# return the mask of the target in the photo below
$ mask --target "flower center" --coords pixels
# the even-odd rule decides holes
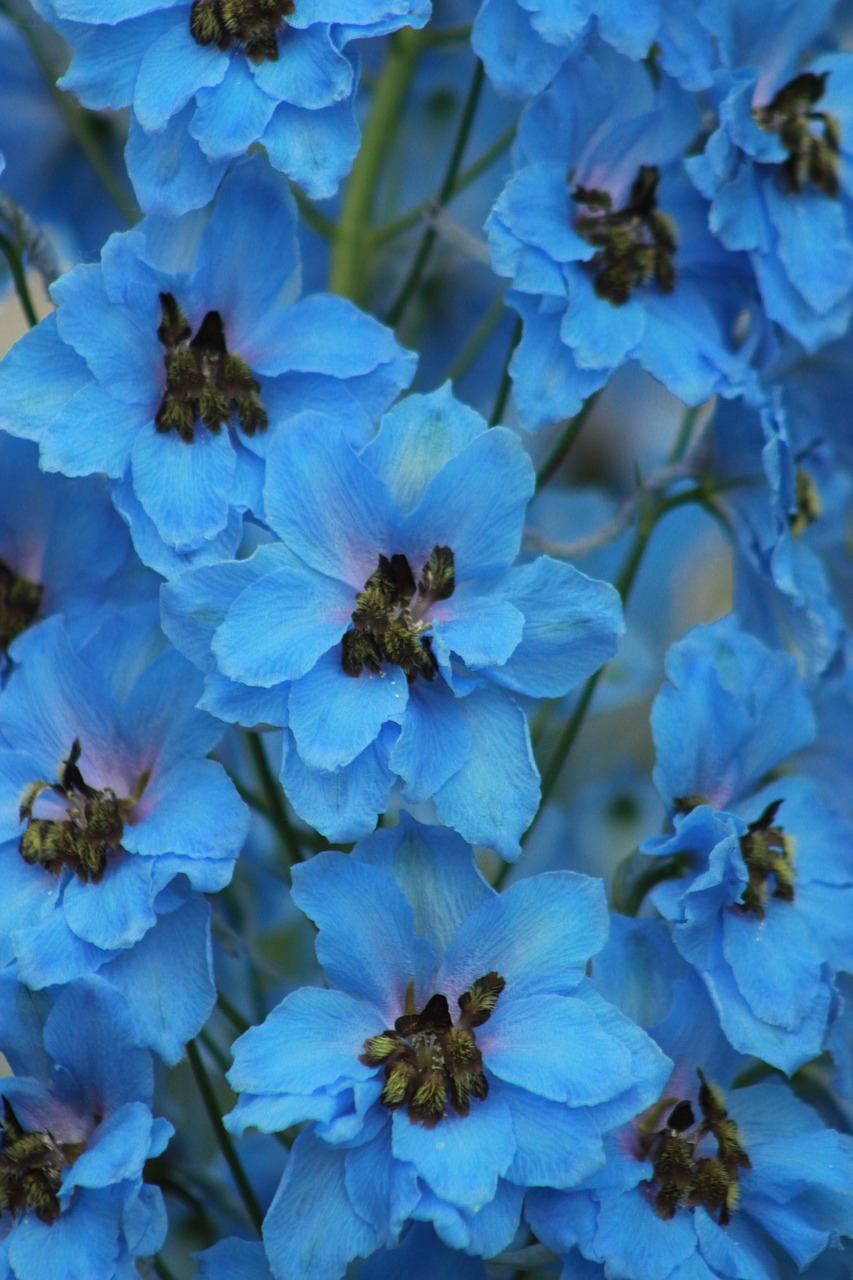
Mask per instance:
[[[27,864],[38,865],[57,876],[65,866],[75,872],[82,882],[98,883],[106,870],[110,856],[119,853],[125,822],[129,822],[149,779],[150,771],[146,771],[138,778],[131,797],[119,799],[111,788],[96,790],[86,783],[77,764],[81,753],[81,743],[75,739],[69,756],[60,769],[58,783],[41,780],[31,783],[24,793],[20,807],[20,819],[28,821],[19,846],[21,854]],[[50,792],[67,802],[63,818],[33,818],[33,807],[44,792]]]
[[[782,168],[791,189],[799,193],[808,180],[828,197],[836,198],[839,192],[840,146],[841,131],[837,118],[830,113],[814,109],[823,96],[829,72],[821,73],[803,72],[784,85],[766,106],[754,109],[753,115],[760,128],[778,135],[788,154]]]
[[[593,272],[595,293],[618,307],[628,301],[634,288],[654,280],[663,292],[671,293],[677,280],[673,258],[677,248],[675,226],[672,220],[657,209],[657,192],[661,174],[657,166],[642,166],[632,186],[628,203],[620,210],[614,210],[611,196],[608,191],[577,186],[572,192],[574,202],[589,210],[576,219],[575,228],[584,239],[599,250],[586,265]]]
[[[175,430],[186,443],[194,442],[196,425],[199,420],[214,434],[218,434],[222,426],[230,424],[235,414],[245,433],[250,436],[267,429],[269,418],[259,395],[260,386],[244,359],[228,352],[221,316],[217,311],[208,311],[194,338],[187,320],[171,293],[160,293],[162,320],[157,332],[161,344],[165,347],[166,387],[155,420],[157,432],[166,433]]]
[[[384,1064],[385,1082],[381,1097],[384,1104],[393,1110],[406,1106],[411,1122],[433,1128],[444,1118],[448,1103],[463,1117],[469,1114],[471,1097],[483,1101],[490,1090],[473,1030],[488,1020],[505,985],[505,980],[493,971],[476,981],[458,1000],[460,1015],[455,1024],[451,1020],[447,999],[441,994],[434,994],[419,1014],[414,1011],[412,983],[409,988],[406,1013],[395,1020],[395,1028],[366,1039],[360,1060],[370,1067]]]
[[[711,1215],[719,1213],[719,1225],[727,1225],[739,1199],[739,1169],[751,1169],[751,1160],[741,1143],[737,1123],[728,1116],[723,1092],[707,1081],[700,1070],[699,1107],[702,1119],[697,1122],[692,1104],[688,1100],[662,1099],[639,1127],[643,1157],[651,1160],[654,1168],[653,1184],[657,1187],[655,1206],[658,1217],[671,1220],[679,1207],[692,1208],[702,1205]],[[655,1128],[663,1113],[671,1107],[663,1128]],[[715,1142],[717,1151],[712,1155],[709,1150]]]
[[[57,1143],[49,1132],[29,1132],[22,1127],[9,1101],[3,1097],[4,1110],[0,1143],[0,1213],[7,1211],[14,1217],[20,1212],[34,1211],[44,1224],[51,1225],[61,1213],[58,1197],[63,1171],[73,1163],[85,1148],[85,1144]]]
[[[250,60],[257,64],[267,61],[275,61],[279,58],[278,32],[295,10],[294,0],[194,0],[190,17],[190,31],[197,43],[203,46],[214,44],[225,53],[232,48],[243,48]]]
[[[819,490],[813,478],[802,468],[797,468],[796,475],[796,491],[795,496],[796,508],[789,518],[790,529],[794,537],[800,537],[809,526],[816,522],[821,516],[823,507]]]
[[[454,554],[448,546],[434,546],[417,586],[407,557],[403,555],[379,556],[378,566],[356,597],[356,608],[352,614],[353,629],[346,632],[342,641],[342,667],[349,676],[358,677],[365,668],[377,674],[384,659],[400,666],[411,683],[420,675],[431,681],[437,672],[437,663],[431,649],[431,637],[425,634],[431,625],[425,618],[433,603],[451,597],[455,588]]]
[[[739,905],[743,911],[751,911],[760,920],[765,918],[767,900],[772,891],[772,897],[793,903],[795,896],[794,842],[791,837],[785,835],[781,827],[772,824],[782,800],[771,803],[756,821],[750,824],[746,833],[740,840],[740,846],[749,874],[749,881]]]
[[[16,575],[0,557],[0,653],[5,652],[10,644],[34,622],[39,612],[43,590],[41,585]]]

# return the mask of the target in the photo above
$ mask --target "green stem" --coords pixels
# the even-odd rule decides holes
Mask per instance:
[[[696,422],[704,406],[687,407],[682,419],[677,437],[668,459],[670,465],[683,460],[688,446],[690,442]]]
[[[239,1012],[229,999],[220,992],[217,992],[217,1005],[222,1012],[228,1019],[239,1033],[243,1034],[249,1029],[251,1024]]]
[[[21,257],[16,248],[6,236],[0,233],[0,248],[7,261],[16,293],[30,328],[35,327],[39,322],[29,289]]]
[[[491,305],[466,345],[447,371],[446,380],[454,382],[461,378],[478,357],[501,321],[506,309],[502,293]]]
[[[153,1262],[154,1268],[158,1276],[163,1280],[176,1280],[175,1276],[162,1257],[158,1254],[154,1258]]]
[[[333,250],[330,283],[331,290],[358,302],[362,301],[369,281],[371,252],[371,221],[375,192],[381,167],[398,124],[407,90],[423,45],[423,38],[414,30],[407,28],[392,36],[385,66],[375,90],[371,112],[364,132],[362,144],[351,173]]]
[[[589,396],[575,416],[568,423],[561,437],[544,463],[537,473],[536,486],[538,491],[546,485],[564,462],[575,443],[600,394],[596,392]]]
[[[510,147],[517,131],[517,124],[513,124],[475,161],[457,177],[448,196],[448,200],[462,191],[493,165]],[[435,210],[438,197],[434,197],[429,200],[424,201],[408,212],[389,222],[374,232],[372,242],[375,248],[379,248],[392,239],[418,225],[426,215]]]
[[[658,884],[668,880],[678,878],[684,874],[684,857],[680,854],[667,858],[650,858],[634,851],[620,863],[614,875],[612,897],[614,910],[623,915],[635,917],[647,896]],[[651,863],[633,881],[629,881],[629,872],[634,859],[641,857],[646,864]]]
[[[302,854],[296,833],[290,821],[281,785],[270,767],[261,735],[255,731],[251,731],[246,734],[255,770],[265,798],[266,808],[284,843],[289,863],[292,864],[302,860]]]
[[[304,193],[299,187],[291,182],[291,191],[297,206],[305,222],[309,226],[323,238],[332,241],[336,235],[336,228],[333,222],[317,209],[315,205]]]
[[[485,78],[483,63],[477,59],[467,97],[446,171],[435,202],[440,209],[449,199],[458,174],[476,114]],[[417,290],[438,234],[436,226],[428,226],[424,232],[414,260],[397,298],[388,313],[387,322],[392,328],[396,328]]]
[[[521,318],[517,317],[504,364],[501,380],[493,407],[489,422],[489,426],[496,426],[501,420],[510,394],[512,383],[510,368],[512,357],[521,339],[523,326]]]
[[[264,1215],[239,1158],[230,1135],[224,1127],[215,1093],[203,1063],[195,1041],[190,1041],[187,1046],[188,1059],[221,1152],[229,1167],[236,1186],[252,1224],[260,1236]]]
[[[438,46],[453,43],[467,43],[471,36],[472,24],[462,24],[458,25],[434,29],[428,28],[425,34],[425,42],[431,46]]]

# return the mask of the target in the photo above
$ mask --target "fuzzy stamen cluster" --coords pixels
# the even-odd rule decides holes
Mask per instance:
[[[26,789],[20,807],[20,820],[28,822],[19,846],[22,857],[29,865],[38,865],[53,874],[59,874],[64,867],[73,870],[84,883],[98,883],[106,871],[110,857],[118,854],[124,832],[124,823],[129,821],[149,779],[148,770],[141,775],[130,798],[118,798],[111,788],[97,790],[86,783],[78,766],[82,745],[76,738],[68,758],[61,767],[58,783],[38,779]],[[36,801],[44,792],[51,792],[66,802],[65,812],[62,818],[34,818],[33,811]]]
[[[4,1109],[0,1147],[0,1213],[9,1211],[14,1218],[19,1213],[33,1211],[46,1225],[51,1225],[60,1214],[58,1195],[64,1169],[70,1166],[82,1152],[85,1144],[58,1143],[49,1132],[31,1132],[24,1129],[7,1099],[3,1098]]]
[[[194,337],[187,319],[171,293],[160,293],[162,320],[157,332],[161,344],[165,347],[166,387],[155,420],[156,429],[163,434],[175,430],[185,443],[193,443],[199,420],[215,435],[236,416],[244,432],[250,436],[267,429],[269,418],[259,395],[260,385],[245,360],[228,351],[221,316],[217,311],[208,311]]]
[[[658,1188],[654,1206],[658,1216],[665,1220],[673,1219],[679,1207],[694,1208],[701,1205],[712,1215],[719,1214],[719,1225],[726,1226],[739,1200],[739,1170],[752,1168],[748,1154],[741,1143],[737,1123],[728,1116],[723,1093],[699,1072],[700,1086],[698,1101],[702,1119],[697,1123],[692,1104],[686,1100],[678,1101],[670,1111],[663,1128],[649,1132],[664,1108],[670,1107],[673,1099],[664,1099],[654,1110],[641,1131],[643,1142],[643,1157],[651,1160],[654,1168],[654,1185]],[[716,1155],[708,1154],[702,1147],[709,1138],[716,1143]]]
[[[456,1023],[452,1023],[446,996],[434,994],[420,1013],[414,1012],[411,986],[406,1013],[395,1020],[395,1027],[365,1041],[360,1060],[370,1067],[384,1064],[386,1081],[381,1097],[386,1106],[393,1110],[406,1106],[411,1121],[433,1129],[444,1117],[449,1103],[460,1116],[469,1115],[471,1098],[485,1100],[489,1087],[473,1030],[488,1021],[505,986],[505,980],[494,971],[475,981],[458,999],[460,1015]]]
[[[760,920],[765,919],[767,899],[771,894],[771,878],[774,883],[772,897],[788,902],[794,901],[795,891],[794,845],[792,839],[784,833],[781,827],[773,825],[774,818],[783,801],[779,800],[769,804],[758,819],[749,825],[747,832],[740,840],[740,846],[749,874],[749,881],[740,903],[742,910],[751,912]]]
[[[598,250],[587,265],[594,275],[595,293],[618,307],[627,302],[635,288],[654,280],[661,290],[668,293],[674,289],[677,278],[674,263],[677,241],[674,222],[657,208],[657,194],[661,171],[655,166],[642,166],[632,186],[628,202],[621,210],[614,210],[611,194],[604,190],[576,186],[572,192],[574,202],[589,210],[576,219],[575,230]]]
[[[801,536],[805,531],[809,527],[819,519],[823,510],[820,492],[812,477],[802,468],[798,468],[796,472],[796,508],[790,517],[790,526],[792,534],[796,537]]]
[[[829,73],[802,72],[796,76],[780,89],[766,106],[753,109],[753,115],[760,128],[777,134],[789,155],[782,168],[790,188],[799,193],[807,181],[830,198],[837,198],[839,191],[839,174],[841,159],[840,139],[841,133],[838,119],[828,112],[814,109],[823,96]]]
[[[34,622],[39,612],[43,590],[41,585],[18,576],[11,570],[4,560],[0,559],[0,653],[4,653],[10,644]]]
[[[448,546],[434,546],[417,585],[406,555],[379,556],[378,566],[356,597],[356,608],[352,615],[353,628],[342,639],[342,667],[349,676],[358,677],[365,668],[376,674],[385,660],[400,666],[411,683],[419,675],[431,681],[437,672],[437,663],[431,649],[430,623],[424,618],[434,603],[451,597],[455,588],[454,555]]]
[[[278,34],[288,17],[295,13],[295,0],[194,0],[191,11],[190,26],[192,37],[202,46],[214,44],[225,53],[232,48],[242,49],[254,64],[279,60]]]

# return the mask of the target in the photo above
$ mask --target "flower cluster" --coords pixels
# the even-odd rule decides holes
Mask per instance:
[[[853,338],[853,16],[836,0],[109,0],[8,0],[0,9],[0,809],[0,1280],[495,1280],[793,1280],[848,1280],[853,1264]]]

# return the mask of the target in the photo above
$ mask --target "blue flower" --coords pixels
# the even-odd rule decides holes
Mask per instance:
[[[700,124],[696,102],[665,77],[657,89],[647,67],[602,52],[597,59],[577,54],[561,71],[551,88],[525,109],[516,146],[516,169],[487,222],[494,270],[513,281],[508,300],[524,320],[524,334],[511,364],[516,401],[523,426],[536,429],[576,412],[586,397],[601,388],[624,362],[633,358],[687,404],[699,404],[715,393],[738,394],[749,384],[748,361],[759,328],[749,319],[753,291],[746,259],[724,251],[707,230],[707,208],[684,175],[682,156]]]
[[[0,911],[3,962],[17,961],[19,980],[36,990],[98,971],[125,996],[133,1011],[139,1040],[173,1062],[207,1017],[214,999],[209,951],[209,908],[196,891],[215,891],[227,884],[248,827],[248,813],[220,765],[204,758],[220,735],[219,727],[194,707],[201,687],[196,671],[165,644],[148,609],[105,615],[98,630],[75,653],[58,618],[50,619],[18,640],[19,665],[0,698],[3,749],[0,753],[0,836],[5,886]]]
[[[626,57],[638,59],[645,57],[658,32],[660,21],[660,0],[639,0],[627,9],[622,0],[577,0],[567,5],[561,0],[483,0],[473,26],[472,42],[490,77],[501,91],[517,97],[532,97],[546,88],[593,25],[601,37]]]
[[[168,585],[163,594],[164,624],[177,647],[208,670],[204,706],[224,719],[288,726],[281,779],[294,809],[332,839],[351,839],[370,833],[397,779],[408,802],[434,800],[439,819],[473,842],[490,845],[508,859],[519,855],[519,838],[537,809],[538,783],[525,716],[512,694],[559,696],[577,685],[612,654],[623,623],[615,590],[547,557],[513,568],[533,483],[532,467],[516,436],[502,428],[490,430],[445,388],[427,397],[410,396],[387,415],[377,436],[359,452],[339,424],[316,413],[302,414],[270,444],[265,501],[267,520],[281,539],[245,561],[195,569]]]
[[[757,408],[742,401],[718,402],[713,422],[715,484],[720,483],[716,503],[730,518],[734,529],[736,553],[734,567],[736,613],[743,626],[771,646],[792,651],[811,684],[827,671],[838,656],[843,643],[844,629],[835,594],[817,548],[834,534],[836,543],[844,538],[843,508],[849,495],[849,485],[838,484],[837,463],[818,439],[797,442],[781,389],[777,386]],[[832,487],[839,491],[835,497],[839,518],[833,521],[828,502]],[[823,418],[809,419],[809,432],[824,434]],[[820,520],[821,530],[812,528]]]
[[[853,57],[849,54],[828,54],[804,65],[804,59],[824,25],[835,0],[823,0],[805,7],[786,0],[784,21],[777,0],[727,0],[705,16],[719,40],[724,68],[716,77],[713,95],[720,121],[701,154],[688,160],[687,167],[698,189],[710,202],[710,228],[730,250],[748,252],[768,315],[811,351],[845,332],[853,311],[853,184],[850,161],[853,150]]]
[[[697,970],[716,1007],[726,1036],[740,1052],[752,1054],[790,1073],[822,1051],[831,1006],[833,970],[853,971],[853,945],[849,925],[853,891],[853,831],[841,816],[823,804],[812,784],[801,778],[781,777],[766,783],[767,776],[814,736],[814,718],[792,661],[725,621],[693,632],[671,650],[667,662],[668,681],[654,704],[652,724],[658,755],[655,779],[672,815],[673,833],[646,841],[644,852],[676,858],[681,877],[658,885],[651,899],[662,915],[673,923],[673,939],[681,955]]]
[[[203,562],[228,557],[238,546],[245,511],[261,514],[265,453],[280,424],[308,403],[341,415],[360,442],[372,432],[369,416],[382,411],[411,377],[413,362],[388,331],[341,298],[318,294],[300,300],[294,205],[285,184],[258,159],[239,166],[223,183],[215,208],[174,221],[149,217],[132,231],[109,239],[100,264],[77,267],[53,286],[58,310],[23,339],[0,366],[1,423],[9,433],[40,441],[42,468],[76,476],[104,472],[114,480],[114,501],[130,525],[137,550],[145,562],[168,576],[196,558]]]
[[[134,1259],[156,1253],[166,1234],[166,1218],[160,1189],[143,1182],[143,1163],[164,1150],[173,1126],[151,1115],[153,1075],[150,1055],[135,1043],[133,1021],[121,997],[101,978],[80,979],[51,999],[45,996],[34,1000],[8,970],[0,976],[0,1039],[14,1074],[2,1080],[0,1094],[3,1117],[0,1144],[0,1254],[4,1274],[19,1280],[62,1280],[74,1276],[119,1280],[136,1273]]]
[[[422,27],[430,15],[430,0],[360,0],[358,6],[331,0],[254,0],[241,5],[231,0],[49,0],[38,0],[36,7],[77,50],[62,84],[91,108],[133,107],[126,161],[140,203],[146,211],[175,215],[204,206],[213,196],[230,163],[259,142],[273,167],[301,184],[312,198],[331,196],[350,167],[360,141],[353,109],[359,63],[343,51],[351,40],[386,35],[407,25]]]
[[[110,502],[109,489],[101,478],[71,482],[60,477],[44,475],[39,469],[36,447],[0,434],[0,475],[2,479],[2,502],[0,506],[0,666],[7,652],[14,658],[16,637],[44,619],[61,613],[71,636],[82,641],[97,622],[99,608],[106,602],[130,604],[135,600],[155,599],[159,580],[139,566],[125,528]]]
[[[601,1264],[607,1280],[742,1280],[743,1276],[777,1280],[790,1274],[778,1258],[785,1253],[801,1269],[853,1232],[853,1139],[825,1127],[821,1117],[778,1080],[747,1087],[732,1087],[747,1061],[735,1054],[720,1032],[715,1012],[697,979],[681,966],[661,922],[615,919],[608,947],[594,963],[595,981],[604,995],[647,1027],[661,1048],[673,1059],[674,1069],[658,1100],[607,1141],[607,1167],[575,1192],[531,1191],[526,1214],[540,1240],[565,1257],[577,1246],[585,1257]]]
[[[607,915],[601,883],[565,871],[530,879],[499,895],[483,880],[462,840],[404,819],[399,828],[378,832],[350,855],[326,852],[293,869],[294,899],[320,930],[316,949],[330,987],[298,989],[236,1043],[230,1083],[242,1095],[227,1124],[238,1132],[251,1125],[273,1132],[310,1119],[313,1123],[298,1137],[263,1229],[274,1277],[337,1280],[351,1258],[394,1246],[408,1220],[429,1222],[448,1247],[487,1257],[507,1246],[517,1230],[524,1187],[571,1187],[603,1166],[602,1134],[646,1107],[669,1073],[669,1064],[634,1025],[598,996],[585,976],[587,961],[604,943]]]

